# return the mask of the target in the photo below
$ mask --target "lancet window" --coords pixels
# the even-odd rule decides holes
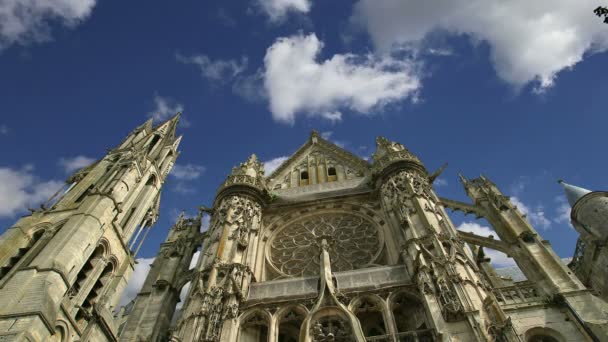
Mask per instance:
[[[426,316],[423,303],[416,298],[403,293],[399,293],[390,300],[390,308],[393,315],[397,332],[398,341],[434,341],[433,330],[429,329],[429,325]]]
[[[389,340],[389,336],[387,334],[387,329],[384,318],[382,307],[382,303],[378,300],[374,300],[371,298],[364,297],[358,301],[353,309],[359,321],[364,334],[366,338],[370,338],[374,341],[378,341]]]
[[[73,285],[68,291],[68,296],[74,305],[73,315],[78,324],[83,324],[90,316],[93,305],[99,301],[110,280],[114,270],[114,263],[109,261],[107,254],[107,249],[104,243],[100,243],[96,248],[80,270]]]
[[[245,317],[245,319],[241,322],[238,342],[268,342],[269,322],[267,317],[261,312],[255,312]]]
[[[279,321],[278,342],[299,342],[300,329],[305,317],[303,312],[300,311],[293,308],[289,308],[284,314],[280,316]]]

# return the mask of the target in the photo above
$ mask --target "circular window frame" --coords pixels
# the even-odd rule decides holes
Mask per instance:
[[[385,248],[385,236],[382,226],[375,221],[373,217],[364,214],[360,212],[349,210],[322,210],[310,212],[287,221],[270,234],[266,244],[264,253],[266,262],[270,272],[274,273],[276,275],[273,279],[293,278],[304,277],[310,277],[315,275],[306,274],[294,275],[285,273],[272,262],[272,245],[277,236],[290,226],[297,223],[317,216],[334,215],[351,215],[359,218],[370,224],[375,230],[378,237],[378,249],[369,261],[359,267],[348,270],[342,270],[338,271],[334,269],[333,272],[343,272],[377,266],[376,262],[380,259]]]

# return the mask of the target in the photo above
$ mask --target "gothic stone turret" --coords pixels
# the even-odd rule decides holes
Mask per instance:
[[[560,181],[565,190],[567,199],[572,207],[571,214],[571,222],[574,228],[580,233],[573,259],[570,266],[585,285],[594,291],[596,295],[608,302],[608,191],[592,191],[571,185]]]
[[[50,339],[58,340],[109,341],[115,340],[116,328],[111,311],[117,303],[133,269],[133,256],[130,246],[134,246],[141,230],[154,224],[158,215],[160,189],[175,160],[180,139],[174,136],[179,114],[154,128],[150,120],[131,133],[126,140],[100,160],[77,172],[68,179],[69,189],[53,203],[49,203],[19,220],[0,237],[0,341],[40,341]]]

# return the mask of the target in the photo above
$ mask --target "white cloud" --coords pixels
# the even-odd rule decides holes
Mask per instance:
[[[558,204],[558,208],[557,206],[556,211],[557,216],[554,220],[555,222],[560,223],[566,223],[570,224],[571,220],[571,206],[569,205],[565,196],[559,196],[555,199]]]
[[[481,236],[488,237],[493,236],[493,239],[500,240],[495,232],[491,227],[483,226],[475,222],[462,222],[456,229],[460,231],[469,232]],[[496,250],[484,248],[485,255],[491,259],[491,264],[495,267],[502,267],[515,266],[516,264],[513,258],[508,257],[506,254]]]
[[[9,131],[9,130],[8,126],[7,126],[3,124],[1,125],[0,126],[0,135],[7,135]]]
[[[257,3],[260,8],[269,18],[273,22],[279,22],[283,21],[289,12],[294,12],[309,13],[311,6],[311,0],[257,0]]]
[[[593,18],[592,9],[598,5],[591,0],[538,0],[534,1],[522,0],[501,1],[495,0],[441,0],[419,1],[389,0],[360,0],[355,7],[353,21],[366,28],[378,50],[388,51],[398,46],[418,47],[424,44],[426,36],[434,32],[447,32],[455,35],[466,34],[476,46],[480,42],[486,42],[490,49],[490,57],[499,77],[518,88],[534,81],[537,90],[541,91],[552,85],[558,72],[572,67],[582,60],[586,54],[608,50],[608,31],[603,23]]]
[[[155,109],[148,113],[148,117],[152,117],[154,121],[162,121],[166,120],[177,113],[183,112],[184,106],[180,103],[178,103],[169,98],[156,95],[154,97]],[[190,123],[183,117],[181,117],[179,125],[183,128],[186,128],[190,126]]]
[[[171,170],[170,175],[179,180],[186,181],[193,180],[199,178],[205,171],[205,167],[201,165],[193,164],[188,163],[184,165],[180,164],[175,164]]]
[[[456,228],[461,231],[468,232],[481,236],[488,237],[492,236],[496,239],[499,240],[499,239],[496,233],[492,228],[485,226],[483,226],[475,222],[463,222]]]
[[[70,173],[88,166],[97,160],[96,159],[88,157],[81,155],[71,158],[61,158],[59,162],[60,166],[64,169],[66,173]]]
[[[331,141],[331,142],[339,147],[344,148],[347,144],[347,142],[335,140],[332,140],[331,138],[333,134],[333,131],[325,131],[320,133],[321,137],[326,140]]]
[[[96,2],[95,0],[2,0],[0,3],[0,50],[7,47],[12,44],[16,43],[24,45],[31,42],[39,42],[51,40],[51,23],[59,23],[68,27],[72,27],[84,20],[89,16]]]
[[[270,109],[275,120],[287,123],[294,123],[297,114],[305,113],[310,116],[320,116],[334,121],[341,117],[338,110],[342,108],[366,114],[374,114],[370,111],[380,111],[386,105],[409,97],[414,98],[421,82],[415,72],[415,64],[410,61],[399,61],[389,56],[375,57],[371,55],[360,56],[351,54],[337,54],[326,60],[318,61],[323,44],[314,34],[306,35],[299,34],[294,36],[280,38],[267,50],[264,61],[265,65],[264,83],[270,104]]]
[[[321,137],[326,140],[329,140],[333,134],[333,131],[325,131],[320,133]]]
[[[144,283],[148,273],[150,269],[150,266],[154,260],[154,258],[138,258],[134,267],[134,270],[129,280],[126,288],[123,293],[119,303],[119,307],[123,306],[127,304],[136,297],[138,293],[141,289]]]
[[[32,173],[33,167],[27,166],[19,170],[9,168],[0,167],[0,217],[11,217],[19,213],[24,211],[29,207],[33,207],[47,200],[59,190],[65,183],[56,180],[42,181]]]
[[[545,229],[549,228],[551,224],[550,220],[546,218],[545,212],[543,206],[540,205],[533,209],[530,208],[523,203],[516,197],[511,197],[510,200],[518,209],[522,214],[526,216],[529,221],[533,226],[537,226],[541,228]]]
[[[268,161],[263,162],[264,166],[265,175],[268,176],[275,170],[284,162],[290,157],[287,156],[282,156],[274,158]]]
[[[237,76],[247,69],[248,61],[247,57],[242,57],[240,62],[234,59],[226,60],[211,60],[208,56],[203,54],[190,56],[185,56],[180,54],[176,54],[176,59],[180,62],[186,64],[195,64],[199,69],[203,78],[222,83],[226,83],[233,80]]]
[[[432,183],[436,186],[434,187],[441,187],[446,186],[448,185],[448,181],[446,179],[442,178],[438,178]]]

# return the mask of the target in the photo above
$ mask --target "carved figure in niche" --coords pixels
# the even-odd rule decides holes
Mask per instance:
[[[431,294],[433,293],[433,289],[432,280],[430,276],[426,270],[420,270],[417,275],[417,284],[420,291],[425,294]]]
[[[330,317],[323,317],[321,318],[311,325],[312,342],[351,342],[355,340],[348,322],[340,317],[336,316],[332,316]]]
[[[446,321],[453,321],[457,320],[461,318],[463,308],[458,297],[452,288],[444,278],[440,278],[436,280],[437,288],[437,292],[439,301],[441,305],[443,316]]]
[[[272,264],[282,273],[294,276],[318,274],[319,264],[320,246],[317,241],[323,237],[329,240],[328,252],[330,256],[333,271],[342,271],[360,268],[375,261],[382,249],[381,237],[375,223],[357,215],[345,213],[327,213],[302,218],[292,223],[275,233],[270,243],[269,258]]]

